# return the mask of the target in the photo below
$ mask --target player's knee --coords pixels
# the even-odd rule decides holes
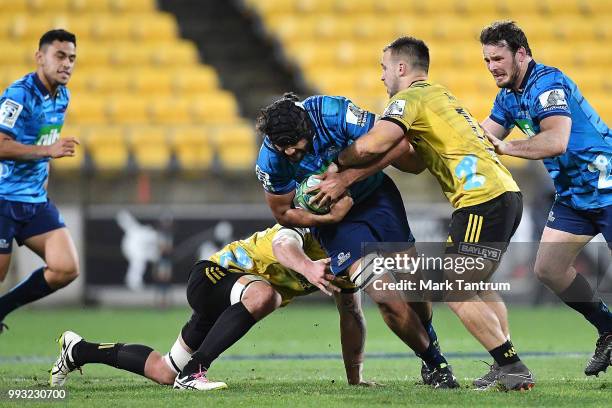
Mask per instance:
[[[241,301],[257,321],[259,320],[272,312],[279,307],[282,301],[281,297],[275,289],[266,282],[260,281],[252,283],[243,297]]]
[[[46,266],[50,273],[49,279],[49,283],[57,287],[62,287],[67,285],[73,281],[79,276],[80,272],[78,265],[78,263],[67,262],[63,263],[50,263]]]
[[[543,283],[548,286],[555,281],[555,271],[549,266],[542,262],[536,262],[534,269],[534,272],[537,278]]]

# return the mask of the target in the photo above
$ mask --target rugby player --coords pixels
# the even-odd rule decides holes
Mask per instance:
[[[300,102],[296,95],[289,93],[262,110],[257,122],[257,129],[264,137],[256,165],[256,173],[263,186],[267,203],[278,223],[290,227],[309,227],[331,259],[331,272],[337,276],[347,276],[368,294],[377,305],[387,326],[423,360],[422,372],[424,381],[436,388],[455,388],[459,385],[440,349],[432,322],[431,302],[407,302],[402,293],[389,290],[377,290],[373,284],[375,278],[384,283],[394,280],[391,274],[375,275],[362,254],[362,243],[403,243],[392,250],[415,256],[414,238],[410,230],[401,196],[392,180],[380,170],[385,166],[377,163],[370,176],[352,186],[349,193],[335,202],[328,214],[315,214],[293,205],[297,185],[312,174],[320,172],[337,157],[338,152],[365,134],[375,124],[375,115],[358,107],[346,98],[321,95],[310,97]],[[383,164],[395,163],[399,157],[394,150],[385,156]],[[420,171],[419,161],[416,157],[405,170]],[[360,175],[363,169],[350,170]]]
[[[517,185],[508,171],[499,161],[490,142],[477,122],[447,88],[428,80],[429,50],[423,41],[410,37],[400,37],[384,49],[382,60],[382,79],[390,97],[387,107],[381,118],[370,131],[341,152],[336,161],[340,170],[369,163],[384,163],[385,157],[397,144],[408,140],[428,169],[437,179],[443,191],[455,210],[451,218],[446,252],[451,256],[469,256],[485,248],[495,248],[486,259],[487,267],[473,274],[472,281],[487,281],[493,273],[520,221],[522,213],[522,197]],[[532,374],[520,359],[510,339],[505,305],[500,297],[492,290],[447,294],[447,303],[469,331],[489,352],[499,367],[499,376],[486,387],[495,383],[508,390],[530,389],[535,383]],[[321,204],[337,200],[348,186],[358,180],[354,172],[326,173],[313,202]],[[376,165],[370,164],[369,170],[359,177],[364,177],[376,170]],[[454,278],[461,277],[449,269],[446,277]]]
[[[74,69],[76,57],[76,38],[73,34],[63,30],[53,30],[44,34],[39,41],[39,48],[36,54],[37,70],[18,80],[8,87],[0,97],[0,281],[4,280],[8,271],[14,238],[20,246],[25,245],[43,259],[46,265],[38,269],[0,298],[0,333],[6,326],[3,322],[8,314],[19,307],[49,295],[76,279],[79,273],[79,264],[75,246],[59,212],[47,195],[47,187],[50,159],[74,156],[78,141],[73,137],[59,139],[70,97],[66,86]]]
[[[365,320],[362,312],[358,289],[346,279],[334,277],[328,270],[330,261],[308,229],[289,229],[276,225],[271,228],[254,234],[246,239],[230,243],[206,260],[199,261],[192,267],[187,286],[187,299],[192,309],[192,316],[184,326],[170,351],[164,356],[146,345],[115,343],[90,343],[72,331],[65,331],[59,339],[60,355],[51,370],[50,386],[63,386],[70,372],[87,364],[98,363],[129,371],[150,379],[160,384],[174,385],[177,389],[209,390],[226,388],[226,383],[208,380],[207,371],[219,355],[235,343],[251,329],[253,325],[278,308],[289,304],[294,297],[307,295],[320,289],[328,295],[334,294],[340,316],[342,350],[348,383],[354,385],[375,385],[362,378],[365,338]],[[329,280],[326,286],[313,282],[319,273]]]
[[[542,235],[535,266],[536,276],[568,305],[579,313],[596,328],[599,334],[594,353],[584,369],[585,375],[597,375],[612,364],[612,314],[605,303],[595,295],[594,290],[584,276],[576,272],[573,263],[577,255],[587,243],[600,232],[612,249],[612,149],[610,129],[582,94],[575,82],[558,69],[535,62],[525,34],[513,21],[498,21],[483,29],[480,36],[485,63],[500,90],[494,102],[490,116],[483,121],[482,126],[489,134],[497,153],[534,160],[542,159],[555,185],[556,197]],[[502,141],[516,125],[528,138],[524,140]]]

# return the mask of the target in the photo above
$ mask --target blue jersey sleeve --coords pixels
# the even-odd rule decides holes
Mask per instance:
[[[347,136],[349,141],[351,142],[367,133],[372,127],[375,121],[375,114],[360,108],[348,99],[345,99],[344,104],[344,132]]]
[[[540,121],[547,117],[556,115],[571,116],[568,100],[571,96],[569,87],[568,87],[563,74],[557,70],[553,70],[543,74],[529,91],[529,96],[530,114]]]
[[[29,93],[26,88],[19,86],[10,86],[0,97],[0,132],[7,134],[19,141],[24,130],[25,124],[30,114],[28,105]]]
[[[261,147],[255,168],[256,174],[264,189],[268,193],[280,195],[286,194],[296,189],[296,183],[294,179],[294,171],[290,163],[264,141]]]
[[[491,109],[490,119],[502,126],[506,129],[512,129],[514,126],[514,122],[511,115],[508,110],[504,103],[504,95],[505,91],[503,90],[499,92],[494,102],[492,110]]]

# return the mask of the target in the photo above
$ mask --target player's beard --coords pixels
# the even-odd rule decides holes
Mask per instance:
[[[498,88],[507,89],[516,88],[521,84],[517,84],[520,73],[520,66],[516,58],[513,58],[513,62],[511,75],[510,75],[508,80],[502,83],[498,84]]]

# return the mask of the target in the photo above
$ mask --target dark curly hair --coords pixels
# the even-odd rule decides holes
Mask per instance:
[[[299,97],[294,93],[290,92],[284,94],[282,97],[263,109],[261,111],[257,119],[256,128],[260,133],[267,136],[272,143],[278,146],[283,147],[294,145],[298,143],[301,139],[312,140],[314,132],[309,116],[305,109],[297,104]]]
[[[520,47],[524,47],[528,56],[532,56],[532,54],[528,41],[524,32],[514,21],[503,20],[494,22],[482,30],[480,36],[480,41],[482,45],[507,46],[514,55]]]

